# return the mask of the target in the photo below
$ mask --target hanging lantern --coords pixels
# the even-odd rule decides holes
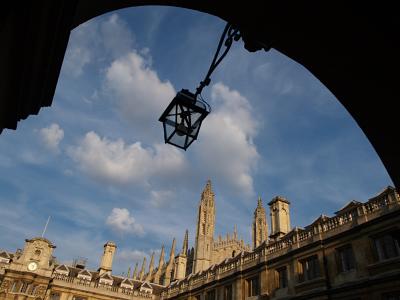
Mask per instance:
[[[159,119],[159,121],[163,123],[164,133],[164,138],[165,142],[176,146],[182,149],[186,150],[197,138],[201,124],[210,111],[210,109],[207,103],[196,99],[196,95],[187,90],[184,89],[177,93],[177,94],[168,106]]]
[[[228,23],[225,27],[212,62],[204,79],[196,89],[195,95],[188,90],[182,89],[175,97],[168,106],[159,119],[159,121],[163,123],[165,143],[171,144],[185,150],[196,140],[203,120],[210,113],[211,108],[207,102],[202,98],[201,93],[204,87],[209,85],[211,80],[210,76],[228,52],[234,40],[238,41],[241,36],[237,28]],[[225,49],[220,56],[221,47],[225,45]]]

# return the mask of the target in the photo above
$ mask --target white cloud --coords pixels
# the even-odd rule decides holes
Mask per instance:
[[[117,254],[116,258],[123,261],[142,261],[144,257],[148,258],[147,263],[149,263],[149,259],[151,256],[153,252],[155,256],[155,260],[154,263],[158,263],[158,258],[161,252],[161,249],[151,249],[147,252],[145,251],[134,249],[133,250],[127,249],[121,249],[121,251],[117,252]]]
[[[122,234],[125,233],[130,233],[138,235],[144,235],[144,230],[141,224],[138,224],[135,219],[130,213],[128,209],[124,208],[113,208],[111,214],[107,217],[106,224],[110,226],[114,230]]]
[[[253,139],[257,133],[258,123],[255,118],[250,104],[246,98],[237,91],[230,89],[222,83],[218,83],[212,86],[212,90],[211,97],[213,101],[213,111],[206,119],[199,135],[199,142],[196,148],[196,153],[200,159],[203,169],[209,172],[208,176],[213,176],[239,192],[246,195],[250,195],[254,194],[252,174],[259,159],[259,155],[253,141]]]
[[[117,253],[117,257],[115,258],[125,261],[141,261],[145,256],[147,260],[149,256],[146,252],[139,250],[131,250],[123,249]]]
[[[68,149],[69,154],[79,165],[80,169],[95,179],[99,179],[108,183],[121,184],[135,183],[140,184],[148,184],[148,181],[154,177],[170,176],[180,172],[185,168],[185,160],[183,154],[173,147],[169,147],[163,144],[157,144],[150,148],[145,148],[138,142],[128,145],[121,139],[113,141],[106,138],[102,138],[94,132],[88,132],[79,145]]]
[[[74,29],[70,39],[63,64],[63,71],[70,76],[75,77],[80,76],[83,72],[85,66],[93,61],[94,57],[93,50],[98,48],[99,46],[100,37],[98,33],[98,26],[96,21],[91,21],[81,25],[75,29]]]
[[[63,64],[63,71],[70,76],[74,77],[78,77],[83,74],[84,69],[87,65],[104,60],[104,56],[108,56],[114,59],[131,51],[134,43],[134,38],[126,23],[116,14],[113,14],[105,20],[101,22],[95,19],[80,25],[74,29],[67,50]]]
[[[175,91],[172,85],[169,81],[162,81],[151,67],[149,60],[135,52],[130,53],[114,61],[108,69],[106,73],[106,87],[111,91],[120,111],[124,117],[131,121],[135,129],[140,129],[141,134],[144,139],[155,126],[159,132],[159,125],[157,121],[162,112],[175,95]]]
[[[100,31],[102,39],[102,43],[105,51],[111,55],[111,57],[115,58],[125,54],[129,52],[132,48],[134,44],[134,38],[132,33],[125,22],[116,14],[112,14],[109,18],[100,24]]]
[[[166,206],[169,201],[173,201],[173,198],[176,196],[174,192],[169,190],[152,190],[150,193],[150,202],[153,206],[158,207],[162,207]]]
[[[44,143],[45,146],[52,151],[57,152],[59,152],[59,144],[63,138],[64,137],[64,133],[63,129],[61,129],[59,125],[55,123],[54,123],[47,127],[43,128],[39,131],[41,138]]]

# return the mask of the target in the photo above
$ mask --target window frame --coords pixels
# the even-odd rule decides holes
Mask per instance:
[[[226,300],[233,300],[233,288],[232,284],[229,284],[224,286],[224,292],[223,299]]]
[[[287,266],[283,266],[276,269],[276,274],[277,278],[276,283],[276,289],[280,289],[287,288],[288,286],[288,270]],[[280,275],[285,274],[283,277]]]
[[[246,284],[247,292],[246,290],[247,297],[252,297],[259,296],[260,294],[260,288],[259,275],[255,275],[246,279]]]
[[[391,259],[396,258],[400,256],[400,241],[393,236],[399,231],[399,229],[392,229],[394,230],[385,231],[378,234],[372,236],[372,243],[374,248],[375,256],[377,261],[385,261]],[[394,255],[390,255],[389,251],[393,251]],[[389,243],[392,249],[388,249]],[[390,243],[386,238],[390,238]]]
[[[355,257],[353,248],[351,244],[346,244],[335,249],[336,260],[338,273],[343,273],[351,271],[356,269],[356,265],[357,265]],[[348,255],[350,256],[345,256]]]
[[[298,260],[298,268],[299,282],[303,282],[312,280],[321,277],[321,266],[318,254],[315,254]],[[310,268],[309,264],[312,263],[311,267]]]
[[[211,289],[211,290],[206,291],[205,298],[205,300],[216,300],[216,291],[215,289]]]

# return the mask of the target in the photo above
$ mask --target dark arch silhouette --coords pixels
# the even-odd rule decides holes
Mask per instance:
[[[0,50],[0,131],[4,128],[15,129],[18,121],[38,112],[41,107],[51,105],[60,70],[71,30],[80,24],[96,16],[121,8],[143,5],[167,5],[188,8],[211,14],[237,25],[241,30],[246,49],[251,52],[272,47],[304,66],[332,92],[352,116],[368,138],[381,159],[396,187],[400,186],[400,145],[397,132],[399,115],[396,105],[398,97],[398,70],[400,70],[400,21],[396,14],[395,3],[372,1],[368,2],[346,1],[261,1],[254,3],[232,1],[225,5],[216,1],[189,1],[79,0],[43,0],[41,1],[15,1],[5,6],[0,14],[0,37],[3,45]]]

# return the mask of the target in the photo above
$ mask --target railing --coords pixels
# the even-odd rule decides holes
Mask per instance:
[[[310,226],[305,229],[296,229],[278,241],[264,244],[251,253],[243,254],[226,260],[214,267],[199,273],[195,274],[168,287],[162,294],[162,299],[167,299],[189,290],[194,286],[216,279],[223,277],[233,270],[245,269],[251,266],[254,262],[262,260],[267,260],[277,253],[281,254],[290,250],[293,245],[300,247],[300,243],[304,244],[313,240],[314,237],[318,237],[322,234],[330,233],[335,234],[335,230],[354,224],[357,225],[359,220],[364,217],[370,217],[376,212],[387,208],[393,205],[400,207],[400,199],[397,193],[393,191],[393,194],[387,194],[377,197],[350,210],[336,216],[327,218]]]
[[[116,286],[111,285],[103,283],[96,282],[69,276],[67,275],[54,273],[53,276],[54,279],[77,285],[99,289],[115,293],[123,294],[129,296],[133,295],[137,297],[140,297],[149,299],[153,298],[152,294],[132,289]]]

